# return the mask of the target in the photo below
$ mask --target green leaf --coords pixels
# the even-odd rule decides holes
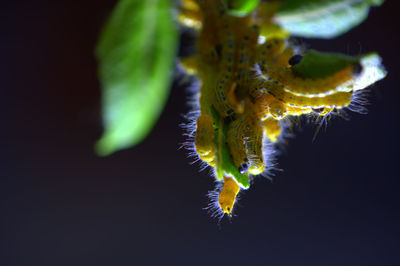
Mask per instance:
[[[341,54],[333,53],[324,53],[313,50],[309,50],[303,57],[299,64],[293,66],[293,70],[296,75],[305,78],[323,78],[332,75],[336,72],[350,65],[360,64],[362,70],[360,74],[356,76],[354,82],[344,85],[346,86],[350,85],[353,90],[361,90],[382,79],[388,74],[382,64],[382,59],[376,53],[372,53],[365,55],[353,57]]]
[[[216,110],[212,106],[211,108],[212,114],[214,121],[217,126],[215,139],[216,147],[216,159],[217,163],[216,168],[216,178],[219,180],[223,180],[224,175],[226,175],[234,178],[240,186],[240,187],[247,190],[250,186],[249,178],[248,174],[243,174],[239,173],[238,169],[234,164],[229,149],[227,145],[227,138],[226,138],[228,127],[228,123],[224,121],[224,119],[220,117]]]
[[[352,64],[357,64],[359,61],[359,57],[353,57],[341,54],[335,53],[326,53],[320,52],[313,50],[309,50],[303,57],[300,62],[300,63],[293,66],[293,72],[298,76],[305,78],[323,78],[332,75],[338,71]]]
[[[236,16],[244,16],[250,13],[258,6],[259,2],[259,0],[226,0],[227,2],[228,9],[230,14]]]
[[[99,75],[102,87],[102,103],[105,132],[96,145],[98,155],[107,155],[117,150],[130,147],[142,141],[149,133],[163,110],[170,88],[171,76],[177,49],[177,43],[178,39],[176,26],[172,17],[172,3],[168,0],[120,0],[116,6],[104,28],[98,44],[96,53],[99,63]]]
[[[274,19],[277,24],[289,31],[292,35],[310,38],[333,38],[346,32],[362,23],[367,18],[370,6],[380,6],[385,0],[285,0]]]

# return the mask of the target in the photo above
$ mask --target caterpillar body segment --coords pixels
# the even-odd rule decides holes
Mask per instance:
[[[290,116],[299,116],[312,113],[313,111],[314,110],[310,107],[300,107],[287,105],[287,115]]]
[[[260,66],[264,66],[267,67],[272,63],[274,59],[282,53],[285,49],[287,45],[286,41],[283,39],[271,39],[266,41],[264,45],[259,46],[257,53],[257,60],[260,64]]]
[[[239,118],[231,122],[228,129],[227,136],[227,142],[229,150],[233,160],[234,165],[238,168],[239,172],[242,174],[246,172],[250,166],[247,156],[246,143],[245,145],[246,137],[245,118],[242,114]]]
[[[198,75],[201,80],[200,97],[199,101],[200,103],[200,110],[201,114],[206,114],[211,115],[211,104],[213,101],[215,96],[215,92],[214,87],[217,81],[218,77],[217,68],[214,66],[208,66],[207,68],[203,61],[201,61],[200,64],[202,71],[199,72]]]
[[[199,156],[201,160],[202,160],[212,167],[215,167],[216,165],[216,159],[215,152],[202,156]]]
[[[180,7],[187,10],[196,11],[200,12],[200,8],[198,2],[200,1],[192,0],[180,0]]]
[[[255,104],[251,105],[253,110],[259,119],[265,119],[271,117],[277,119],[283,119],[287,115],[287,111],[288,107],[285,102],[278,98],[274,96],[271,92],[278,92],[282,91],[284,87],[283,84],[262,78],[256,78],[253,83],[249,89],[249,95],[254,99],[254,103]]]
[[[263,152],[263,140],[264,134],[260,119],[252,113],[246,113],[239,116],[239,118],[230,123],[227,135],[227,139],[228,145],[234,164],[238,169],[238,171],[242,174],[248,171],[251,175],[257,175],[261,173],[265,170],[265,162]]]
[[[280,1],[269,1],[265,2],[261,0],[254,13],[253,18],[254,22],[260,26],[260,35],[264,38],[269,39],[276,38],[289,39],[289,33],[278,25],[273,22],[273,18],[278,10],[282,2]]]
[[[196,1],[192,0],[180,0],[179,12],[178,17],[178,21],[184,26],[192,28],[199,30],[201,28],[202,22],[202,17],[200,9]]]
[[[287,114],[287,105],[280,101],[270,94],[265,92],[263,96],[258,98],[259,99],[255,102],[256,103],[251,105],[253,110],[257,117],[261,120],[263,120],[269,117],[271,117],[275,119],[283,119]]]
[[[240,191],[240,187],[237,183],[233,178],[224,176],[224,182],[223,187],[219,195],[218,203],[221,210],[226,214],[230,216],[232,215],[233,208],[236,200],[237,195]]]
[[[198,118],[197,123],[197,127],[195,139],[195,143],[196,151],[200,158],[205,161],[209,163],[215,161],[215,147],[214,138],[215,132],[213,118],[209,115],[203,114]]]
[[[214,101],[213,105],[218,112],[222,117],[230,117],[234,115],[234,109],[235,109],[233,105],[230,101],[230,99],[231,98],[228,96],[232,94],[235,87],[235,83],[232,80],[227,74],[223,79],[218,80],[216,85],[213,90],[214,94]]]
[[[199,37],[197,41],[197,52],[208,65],[215,65],[219,64],[220,58],[219,52],[219,48],[218,48],[221,44],[221,35],[223,35],[223,21],[226,20],[225,18],[221,19],[220,15],[222,6],[219,3],[219,1],[203,0],[205,1],[197,1],[201,9],[203,18],[202,27],[199,33]],[[226,15],[222,16],[226,18]]]
[[[258,175],[265,171],[265,162],[263,148],[263,136],[264,138],[263,129],[260,120],[256,118],[257,119],[250,120],[247,126],[246,144],[247,154],[250,162],[250,166],[248,172],[253,175]]]
[[[200,30],[202,26],[202,18],[201,14],[198,10],[182,7],[178,9],[180,10],[179,14],[177,18],[179,23],[184,26],[189,28],[193,28],[197,30]]]
[[[323,97],[311,97],[313,98],[306,97],[302,97],[294,98],[293,105],[299,107],[323,108],[327,108],[330,109],[334,108],[341,109],[351,104],[353,92],[339,92],[334,94]]]
[[[235,50],[236,44],[233,33],[231,28],[230,17],[224,13],[221,17],[221,23],[222,27],[221,31],[220,50],[220,56],[221,58],[219,66],[219,76],[220,78],[215,85],[214,92],[215,97],[214,106],[219,113],[222,117],[228,117],[234,115],[234,107],[230,101],[228,97],[232,92],[237,84],[234,82],[234,78]]]
[[[248,89],[248,93],[251,98],[253,98],[253,102],[256,102],[266,96],[266,93],[267,95],[269,91],[280,91],[284,89],[284,85],[281,83],[274,81],[271,80],[262,76],[258,76],[254,78],[253,78],[252,82],[249,84]]]
[[[352,86],[342,86],[346,84],[351,84],[354,80],[356,74],[354,64],[339,71],[328,77],[322,78],[313,79],[309,78],[303,78],[296,75],[291,68],[287,67],[264,67],[269,70],[265,72],[268,77],[281,83],[285,84],[287,90],[293,94],[300,96],[316,97],[320,97],[336,93],[337,92],[348,92],[352,91]]]
[[[218,48],[217,50],[218,44],[213,42],[211,41],[213,40],[209,40],[201,44],[198,44],[198,49],[197,47],[198,53],[203,61],[208,64],[213,64],[215,65],[219,63],[220,59],[218,52]]]
[[[293,58],[294,51],[293,48],[289,47],[286,47],[286,48],[280,55],[276,57],[274,64],[278,67],[289,67],[290,65],[290,59]]]
[[[227,45],[224,45],[222,49],[223,49],[222,59],[220,73],[218,76],[220,77],[215,84],[214,93],[215,100],[213,105],[222,117],[226,117],[234,115],[234,107],[230,101],[229,95],[231,95],[236,85],[233,78],[233,63],[234,57],[233,50],[234,44],[233,39],[227,40]]]
[[[328,107],[331,108],[343,108],[347,106],[351,103],[352,97],[352,92],[339,92],[331,95],[319,97],[313,97],[297,96],[285,91],[279,91],[281,92],[273,91],[269,92],[280,100],[286,103],[287,105],[295,107],[318,108]]]
[[[255,52],[257,44],[259,33],[259,28],[257,25],[253,25],[250,27],[250,31],[246,31],[240,34],[238,38],[237,61],[237,77],[238,89],[237,94],[241,95],[245,94],[239,90],[245,90],[248,83],[249,75],[250,75],[249,71],[253,66],[256,54]],[[249,23],[248,20],[244,20],[243,23]]]
[[[263,129],[264,133],[270,142],[275,143],[279,138],[282,132],[282,127],[281,129],[280,121],[272,118],[268,118],[263,121],[262,122]]]
[[[189,56],[180,59],[180,65],[184,70],[187,74],[192,75],[196,75],[198,74],[199,64],[200,63],[199,60],[200,60],[198,56]]]
[[[352,97],[352,92],[339,92],[332,94],[312,97],[300,96],[294,94],[287,90],[285,86],[281,83],[275,80],[271,81],[272,80],[263,79],[264,84],[259,87],[263,88],[270,94],[280,101],[290,106],[299,107],[305,107],[316,108],[329,107],[342,108],[347,106],[351,103]]]

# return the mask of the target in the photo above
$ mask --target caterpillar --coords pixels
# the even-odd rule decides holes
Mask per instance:
[[[297,96],[314,97],[320,97],[332,94],[339,91],[349,92],[353,90],[351,84],[363,69],[359,63],[354,63],[347,66],[326,77],[313,79],[309,78],[303,78],[296,75],[291,66],[298,64],[301,60],[301,55],[293,55],[294,51],[293,48],[287,46],[287,42],[279,39],[273,39],[268,41],[257,50],[257,62],[260,66],[260,71],[270,79],[276,81],[285,85],[285,90]],[[342,85],[348,83],[347,87]]]
[[[183,25],[197,29],[196,55],[182,60],[181,64],[189,74],[197,76],[201,84],[197,99],[199,103],[199,107],[195,133],[191,134],[198,157],[214,168],[217,181],[222,188],[209,194],[214,203],[210,207],[220,219],[225,214],[231,216],[240,189],[248,189],[252,175],[258,175],[271,169],[270,157],[264,147],[275,146],[285,134],[285,126],[291,117],[310,115],[324,119],[344,108],[354,109],[354,105],[358,103],[358,90],[365,88],[368,79],[374,82],[385,76],[385,71],[373,72],[372,67],[380,66],[379,58],[372,56],[361,59],[349,59],[325,75],[311,76],[303,75],[300,68],[310,61],[308,54],[299,53],[301,49],[289,42],[287,33],[272,22],[272,17],[278,6],[279,2],[261,2],[256,10],[251,14],[241,17],[231,16],[224,0],[182,0],[181,13],[178,19]],[[266,37],[265,43],[261,38]]]

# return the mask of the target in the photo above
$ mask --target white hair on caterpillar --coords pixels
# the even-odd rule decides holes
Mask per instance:
[[[207,195],[209,202],[207,206],[208,207],[203,208],[211,217],[216,219],[220,222],[224,216],[225,214],[219,205],[219,196],[221,192],[223,187],[223,183],[221,182],[216,182],[216,184],[214,190],[208,191]]]
[[[280,170],[277,166],[276,158],[277,150],[276,146],[265,137],[264,136],[263,145],[263,153],[265,164],[265,170],[259,175],[261,176],[265,178],[266,178],[272,182],[273,181],[272,177],[276,174],[274,173],[276,170]],[[253,179],[254,178],[250,179],[253,180]]]

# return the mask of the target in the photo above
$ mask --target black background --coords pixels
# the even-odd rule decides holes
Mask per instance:
[[[253,187],[243,194],[232,223],[224,219],[220,227],[202,208],[207,205],[206,193],[214,187],[213,178],[189,163],[185,150],[177,150],[184,138],[178,124],[183,122],[182,114],[189,110],[185,103],[188,93],[176,81],[164,112],[150,136],[137,147],[101,159],[93,154],[93,144],[101,133],[99,109],[100,93],[93,50],[101,27],[115,3],[114,0],[90,1],[3,1],[0,10],[0,101],[1,115],[0,244],[0,265],[336,265],[400,265],[399,246],[400,242],[399,117],[399,71],[398,10],[397,1],[387,1],[382,7],[373,9],[367,21],[350,32],[334,40],[304,40],[312,47],[319,50],[357,54],[378,50],[390,75],[370,89],[369,115],[352,114],[349,121],[337,118],[312,142],[316,125],[305,125],[287,145],[278,160],[282,172],[277,172],[272,183],[266,179],[257,179]]]

